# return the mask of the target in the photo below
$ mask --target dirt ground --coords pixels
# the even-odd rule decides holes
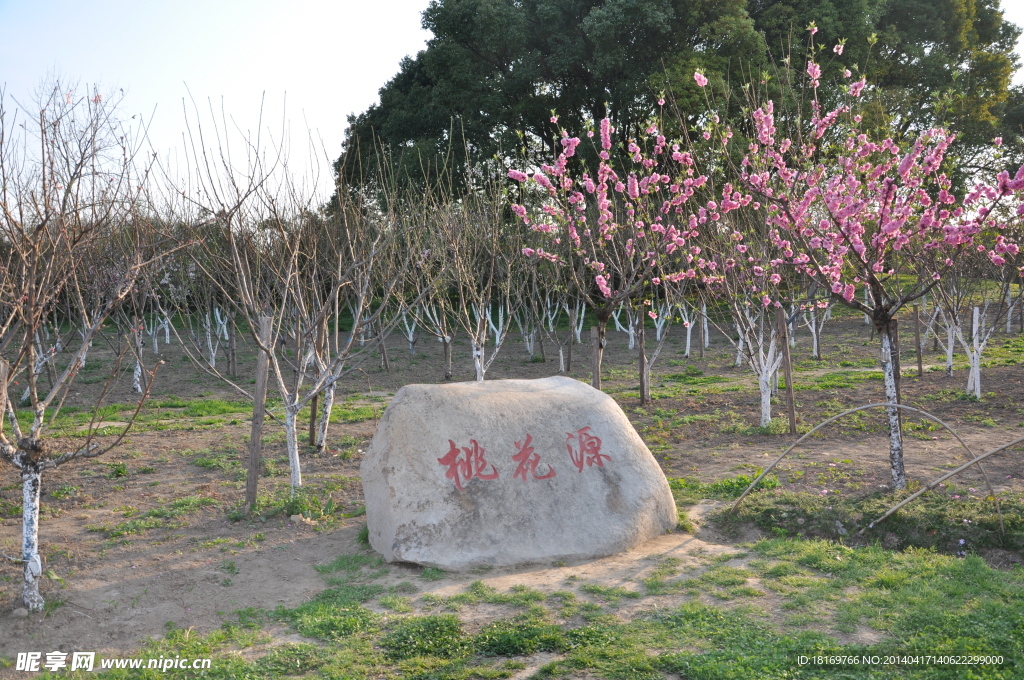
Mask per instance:
[[[238,419],[184,429],[134,432],[106,458],[70,464],[44,476],[40,539],[45,562],[44,597],[60,605],[28,618],[14,609],[21,579],[19,566],[0,561],[0,655],[12,657],[19,651],[96,651],[108,656],[129,654],[148,638],[161,636],[167,623],[207,633],[243,608],[295,607],[327,586],[313,566],[361,549],[356,537],[365,520],[358,515],[310,524],[279,515],[262,521],[229,521],[227,512],[238,505],[245,491],[237,470],[198,467],[195,458],[205,451],[242,461],[250,423]],[[681,338],[671,336],[655,368],[655,396],[682,371],[701,372],[720,381],[664,395],[644,410],[636,397],[635,353],[627,349],[624,333],[610,332],[612,345],[605,358],[606,390],[615,396],[670,477],[689,476],[708,482],[763,467],[796,439],[788,434],[758,434],[758,397],[747,369],[733,367],[735,352],[717,335],[705,359],[682,357]],[[983,370],[984,400],[964,400],[965,370],[950,377],[926,367],[943,359],[928,348],[924,376],[903,378],[903,403],[927,409],[951,425],[976,454],[1024,435],[1024,370],[1015,364]],[[888,443],[881,411],[848,425],[836,426],[807,441],[778,470],[784,488],[852,494],[888,483]],[[812,385],[796,392],[799,421],[804,428],[852,406],[882,401],[881,383],[875,379],[815,387],[814,378],[831,373],[874,370],[864,360],[877,354],[877,342],[857,319],[845,319],[826,325],[826,357],[818,363],[807,359],[807,335],[803,334],[794,353],[797,382]],[[700,518],[713,504],[696,505],[697,535],[670,534],[631,552],[581,564],[530,566],[489,571],[482,580],[498,589],[521,583],[551,593],[571,573],[611,586],[638,582],[652,555],[673,555],[699,564],[707,555],[739,551],[735,543],[702,526]],[[387,397],[407,382],[441,382],[440,346],[431,338],[421,338],[413,355],[397,332],[389,341],[390,374],[378,370],[376,354],[346,384],[348,403],[385,406]],[[339,513],[354,513],[362,504],[358,449],[364,449],[376,427],[373,419],[332,426],[332,441],[360,442],[342,453],[337,447],[319,458],[306,451],[303,470],[307,483],[333,498]],[[908,477],[928,481],[966,460],[966,452],[948,432],[922,426],[917,418],[906,418]],[[236,399],[236,393],[184,361],[177,345],[164,348],[152,397]],[[164,526],[112,539],[102,529],[190,496],[202,496],[210,503]],[[486,377],[542,377],[557,372],[557,353],[545,363],[529,362],[521,344],[511,337]],[[989,461],[987,473],[996,492],[1024,487],[1024,460],[1017,449]],[[451,593],[482,576],[453,574],[429,583],[417,579],[418,566],[391,565],[387,582],[415,581],[421,593]],[[7,517],[0,525],[0,553],[19,553],[21,518]],[[21,488],[13,469],[7,468],[0,486],[0,501],[18,502]],[[98,376],[112,367],[115,347],[98,347],[89,355]],[[456,380],[472,378],[468,349],[456,344]],[[122,375],[107,402],[132,403],[129,375]],[[87,405],[100,385],[94,379],[71,398]],[[577,346],[573,376],[586,380],[585,348]],[[983,492],[984,479],[972,470],[957,481]],[[265,447],[265,457],[278,460],[284,452],[279,440]],[[287,480],[286,468],[260,482],[281,487]],[[300,639],[282,626],[270,632],[279,642]],[[238,374],[252,375],[252,357],[243,352]],[[109,463],[125,463],[127,476],[111,477]],[[76,486],[77,492],[58,499],[53,493]],[[904,357],[904,371],[917,364]],[[785,418],[781,403],[774,413]]]

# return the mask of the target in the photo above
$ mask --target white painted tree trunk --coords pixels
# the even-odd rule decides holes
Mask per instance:
[[[957,328],[957,336],[968,357],[969,369],[966,391],[976,398],[980,399],[982,395],[980,383],[980,367],[982,355],[992,334],[993,330],[986,322],[988,305],[986,303],[984,311],[977,306],[973,307],[972,324],[972,335],[969,343],[964,337],[961,330]]]
[[[820,360],[820,346],[816,310],[812,307],[805,314],[806,323],[811,333],[812,339],[812,351],[811,355],[813,359]]]
[[[296,489],[302,486],[301,464],[299,459],[297,417],[300,410],[296,404],[288,404],[285,409],[285,420],[286,448],[288,455],[291,475],[290,480],[293,495]]]
[[[35,376],[40,376],[49,358],[49,355],[43,351],[41,347],[38,350],[37,357],[34,364],[33,372]],[[29,401],[31,393],[31,387],[27,384],[20,401],[23,403],[27,403]]]
[[[761,407],[760,427],[768,427],[772,419],[771,412],[771,403],[773,376],[781,366],[783,355],[773,323],[774,315],[768,314],[763,310],[753,314],[747,308],[734,308],[733,313],[736,327],[739,332],[739,338],[735,342],[737,349],[742,341],[745,349],[742,354],[755,376],[759,391]],[[726,334],[727,339],[732,341],[731,335]]]
[[[631,307],[627,309],[624,305],[614,312],[613,311],[612,317],[618,331],[627,333],[628,337],[628,349],[633,350],[636,345],[636,314]],[[618,317],[624,308],[627,316],[627,325],[623,326]]]
[[[672,314],[672,307],[666,302],[662,302],[658,308],[658,316],[653,320],[654,322],[656,333],[655,337],[656,341],[660,342],[665,331],[666,325],[671,322]]]
[[[957,320],[951,320],[947,319],[947,331],[946,354],[946,370],[947,376],[952,377],[953,373],[954,337],[955,329],[958,325]]]
[[[229,339],[228,324],[228,318],[226,314],[222,314],[220,308],[214,305],[214,313],[216,325],[216,333],[218,338],[226,341]]]
[[[694,323],[694,317],[692,308],[688,307],[685,302],[681,302],[677,307],[678,308],[683,325],[686,330],[684,355],[688,358],[690,357],[692,341],[692,334]]]
[[[22,559],[24,563],[24,579],[22,589],[22,602],[29,611],[43,611],[44,600],[39,591],[39,582],[42,573],[38,542],[38,532],[40,500],[41,474],[32,463],[25,461],[22,468],[23,514]]]
[[[474,340],[472,344],[473,359],[476,378],[476,381],[483,381],[486,370],[484,367],[484,360],[483,358],[484,350],[483,346],[479,344]]]
[[[327,435],[335,397],[335,384],[332,380],[323,390],[321,394],[322,403],[319,418],[316,435],[315,447],[318,453],[326,449],[327,442]]]
[[[760,427],[765,428],[769,426],[772,420],[771,413],[772,379],[772,374],[763,374],[756,377],[760,394],[761,416]]]
[[[409,346],[410,354],[415,355],[415,345],[418,338],[416,332],[418,323],[414,315],[410,323],[407,313],[404,309],[401,313],[402,324],[403,330],[403,334],[407,341]]]
[[[529,311],[524,310],[520,313],[513,313],[512,316],[516,324],[528,355],[531,360],[534,358],[537,333],[537,329],[532,322]],[[499,333],[495,331],[496,338]]]
[[[907,486],[903,460],[903,450],[898,409],[890,406],[887,410],[890,439],[890,464],[893,489],[901,490]],[[897,405],[897,398],[895,368],[892,359],[892,345],[891,331],[888,326],[881,332],[882,348],[882,361],[886,401],[889,405]]]
[[[91,342],[82,347],[80,357],[80,370],[85,368],[86,360],[89,346],[91,348]],[[82,329],[79,329],[78,332],[82,339],[83,343],[85,342],[86,334],[86,330]]]
[[[796,304],[790,305],[789,312],[787,319],[788,340],[790,348],[795,348],[796,344],[796,334],[797,328],[798,308]]]
[[[581,337],[582,331],[585,321],[585,307],[583,301],[577,301],[574,306],[574,314],[572,318],[574,323],[574,333],[576,344],[583,344]]]
[[[709,325],[707,315],[706,303],[702,302],[701,307],[701,313],[700,322],[703,326],[703,335],[702,333],[704,348],[706,351],[709,347]]]
[[[736,330],[738,335],[737,352],[734,364],[735,367],[739,367],[743,364],[744,347],[745,343],[742,331],[737,324]]]
[[[204,331],[207,353],[207,361],[212,369],[216,369],[216,359],[220,341],[220,336],[218,331],[212,326],[209,311],[207,311],[203,318]]]
[[[1012,299],[1010,291],[1008,289],[1005,296],[1007,314],[1006,312],[1005,334],[1010,335],[1012,331],[1011,324],[1012,326],[1012,321],[1013,311],[1015,306]]]

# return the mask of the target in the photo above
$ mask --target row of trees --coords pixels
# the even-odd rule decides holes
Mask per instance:
[[[451,377],[452,338],[463,333],[471,342],[476,379],[483,380],[510,333],[518,333],[528,351],[557,350],[560,370],[568,373],[587,313],[597,320],[596,386],[609,320],[619,325],[622,313],[638,348],[642,400],[649,400],[649,371],[673,322],[705,331],[709,318],[736,344],[738,358],[754,371],[762,398],[762,425],[771,421],[771,391],[781,359],[774,307],[784,306],[791,324],[803,313],[817,336],[830,305],[843,305],[867,316],[881,337],[887,400],[897,402],[893,320],[906,306],[929,296],[951,349],[955,337],[971,357],[971,388],[980,393],[980,356],[993,327],[979,311],[970,334],[961,325],[969,307],[997,304],[1002,311],[1019,302],[1017,236],[1024,172],[972,176],[971,190],[957,193],[949,169],[955,136],[937,127],[903,138],[882,135],[864,125],[866,82],[846,70],[830,90],[843,94],[831,109],[818,94],[823,67],[812,59],[802,66],[806,87],[792,89],[787,100],[808,103],[775,109],[767,83],[746,89],[748,118],[730,123],[731,95],[698,70],[691,78],[705,97],[704,109],[679,117],[662,114],[624,128],[611,117],[597,118],[584,141],[566,129],[554,139],[550,161],[499,173],[486,163],[413,187],[381,162],[371,182],[340,185],[330,208],[320,210],[292,179],[285,158],[256,137],[232,143],[226,121],[194,111],[189,124],[184,175],[171,176],[152,159],[139,155],[140,135],[100,93],[80,96],[57,85],[33,114],[0,110],[0,291],[0,457],[18,468],[23,485],[23,601],[40,610],[38,524],[41,475],[74,459],[100,455],[118,442],[99,444],[91,434],[59,449],[46,436],[63,403],[106,321],[113,321],[118,360],[111,382],[128,360],[141,408],[155,377],[142,344],[176,336],[198,365],[256,401],[237,374],[236,341],[242,331],[265,357],[280,402],[293,488],[302,485],[297,426],[299,412],[308,406],[317,416],[311,444],[325,448],[336,385],[375,351],[387,367],[386,336],[399,327],[413,352],[421,332],[445,346],[445,378]],[[896,409],[890,409],[893,487],[906,486]],[[228,367],[217,366],[218,344],[227,345]],[[998,142],[985,152],[997,163],[1002,152]],[[648,325],[653,323],[655,349],[647,353]]]
[[[578,161],[581,140],[563,129],[560,153],[528,174],[514,169],[508,175],[523,184],[523,199],[514,209],[544,245],[528,251],[584,279],[602,327],[613,308],[626,301],[649,306],[682,283],[732,309],[732,319],[762,394],[762,424],[769,421],[771,380],[781,360],[770,307],[843,305],[866,315],[880,336],[890,432],[890,456],[894,489],[905,488],[898,409],[895,315],[930,293],[943,302],[950,346],[956,335],[972,360],[969,387],[980,395],[979,357],[987,337],[985,327],[975,329],[969,346],[959,320],[970,300],[990,293],[1002,304],[1018,276],[1020,218],[1024,213],[1024,171],[971,174],[969,191],[957,192],[951,171],[960,161],[951,152],[956,136],[940,127],[909,135],[879,134],[865,122],[867,80],[845,70],[831,89],[844,94],[830,109],[819,95],[824,69],[812,57],[803,63],[803,77],[790,94],[797,105],[776,109],[770,88],[753,83],[746,89],[747,117],[733,126],[723,113],[729,105],[727,93],[708,94],[702,115],[691,114],[699,123],[682,136],[669,141],[662,118],[649,118],[642,135],[615,140],[617,129],[609,117],[587,132],[596,162]],[[697,70],[692,77],[698,88],[713,90],[709,77]],[[1000,161],[1002,140],[996,138],[987,152],[994,162]],[[812,24],[809,54],[817,54]],[[840,42],[831,53],[843,52]]]

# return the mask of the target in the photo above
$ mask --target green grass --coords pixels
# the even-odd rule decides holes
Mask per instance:
[[[177,674],[173,677],[256,678],[408,678],[458,680],[507,677],[524,667],[525,656],[546,652],[558,655],[532,674],[536,678],[584,677],[643,680],[667,677],[740,680],[927,678],[931,680],[957,680],[968,677],[1002,680],[1018,679],[1024,669],[1024,632],[1019,613],[1024,610],[1024,570],[997,571],[972,554],[962,559],[923,549],[895,552],[875,546],[851,547],[825,540],[778,538],[756,542],[744,552],[714,560],[704,573],[689,579],[690,589],[674,588],[684,601],[641,608],[631,620],[603,614],[592,602],[582,608],[573,593],[564,591],[539,600],[531,597],[520,614],[500,616],[469,628],[458,614],[407,615],[409,603],[372,584],[353,584],[327,589],[295,609],[278,608],[270,617],[288,623],[296,632],[328,644],[287,645],[237,654],[261,639],[262,613],[239,612],[238,621],[206,635],[171,627],[163,639],[148,642],[141,656],[214,657],[213,669],[202,674]],[[914,654],[1002,654],[1005,663],[997,666],[868,666],[826,667],[797,664],[798,655],[905,655]],[[678,557],[659,557],[638,599],[656,594],[658,584],[672,586],[682,566]],[[377,565],[370,556],[342,555],[320,569],[326,573],[364,573]],[[463,606],[489,603],[511,596],[477,581],[466,589]],[[863,629],[874,630],[881,640],[871,644],[841,644],[836,637]],[[148,679],[167,676],[151,671],[109,672],[106,677]],[[765,589],[779,599],[781,617],[770,617],[763,606]],[[362,606],[377,596],[391,610],[386,618]],[[732,566],[724,562],[745,558],[746,566]],[[716,595],[710,603],[699,599],[705,594]]]
[[[606,602],[614,606],[618,604],[621,598],[638,599],[643,596],[639,591],[631,590],[621,587],[614,587],[604,586],[597,584],[585,584],[580,587],[580,590]]]
[[[86,527],[91,531],[103,532],[108,538],[114,538],[142,533],[150,529],[159,528],[171,528],[177,525],[169,521],[197,511],[204,507],[215,506],[219,504],[216,500],[206,497],[193,495],[176,499],[167,505],[151,509],[135,518],[112,526],[98,525]]]
[[[253,407],[251,402],[243,401],[228,401],[216,399],[201,399],[187,402],[182,415],[195,418],[237,413],[251,413]]]
[[[465,605],[475,605],[481,603],[496,605],[506,605],[523,608],[545,601],[546,597],[542,592],[523,585],[515,585],[505,592],[501,592],[479,580],[473,582],[461,593],[446,597],[434,596],[430,598],[434,604],[444,606],[450,609],[459,609]]]
[[[419,656],[429,656],[441,658],[456,658],[468,655],[472,648],[471,639],[464,633],[461,622],[454,614],[440,614],[429,616],[412,616],[401,619],[392,625],[388,631],[380,640],[380,644],[389,660],[401,660]]]
[[[257,500],[252,510],[253,514],[258,517],[268,518],[282,515],[287,518],[293,515],[301,515],[307,518],[321,521],[334,519],[353,514],[344,515],[338,512],[340,508],[331,496],[313,487],[303,487],[293,491],[288,486],[280,486],[267,491],[262,491],[257,494]],[[243,502],[240,502],[228,512],[227,517],[233,521],[242,521],[247,519],[243,512]]]
[[[758,468],[753,475],[741,475],[708,483],[704,483],[691,478],[669,478],[669,485],[678,503],[682,505],[691,505],[704,498],[726,500],[738,498],[761,472]],[[759,484],[755,492],[774,489],[780,484],[774,474],[768,474]]]
[[[881,381],[884,377],[882,371],[858,371],[844,370],[846,371],[829,372],[819,376],[810,377],[810,382],[802,381],[794,381],[793,390],[828,390],[853,388],[866,381]]]
[[[979,490],[949,485],[937,492],[926,493],[859,537],[857,533],[910,493],[879,493],[849,499],[841,494],[818,494],[790,492],[755,493],[743,500],[736,515],[725,511],[714,518],[726,531],[748,522],[775,535],[852,540],[863,542],[886,540],[901,547],[909,546],[934,549],[949,554],[985,548],[996,548],[1024,551],[1024,494],[1000,494],[1000,502],[1005,533],[1001,532],[995,504]]]
[[[330,420],[331,423],[356,423],[379,418],[383,412],[382,408],[372,405],[358,405],[350,403],[346,403],[339,405],[336,404],[332,412]]]

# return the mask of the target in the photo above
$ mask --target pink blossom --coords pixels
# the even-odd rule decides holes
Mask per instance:
[[[851,96],[855,97],[859,97],[862,91],[866,85],[866,78],[862,78],[859,82],[853,83],[850,87],[850,92]],[[855,119],[856,122],[860,122],[860,116],[858,115]]]
[[[508,172],[508,177],[514,180],[519,182],[523,182],[527,180],[528,176],[524,173],[518,170],[510,169]]]
[[[702,74],[698,70],[694,74],[694,78],[699,87],[705,87],[708,83],[708,79]]]
[[[833,48],[833,52],[838,55],[842,55],[844,48],[844,44],[842,43],[837,43]]]
[[[658,106],[664,106],[665,102],[665,99],[663,98],[659,98],[658,102]]]
[[[996,137],[993,141],[993,142],[996,147],[1000,147],[1003,143],[1003,141],[1002,137]]]
[[[821,74],[821,69],[819,65],[812,61],[813,62],[808,62],[806,71],[811,80],[812,87],[818,87]]]

